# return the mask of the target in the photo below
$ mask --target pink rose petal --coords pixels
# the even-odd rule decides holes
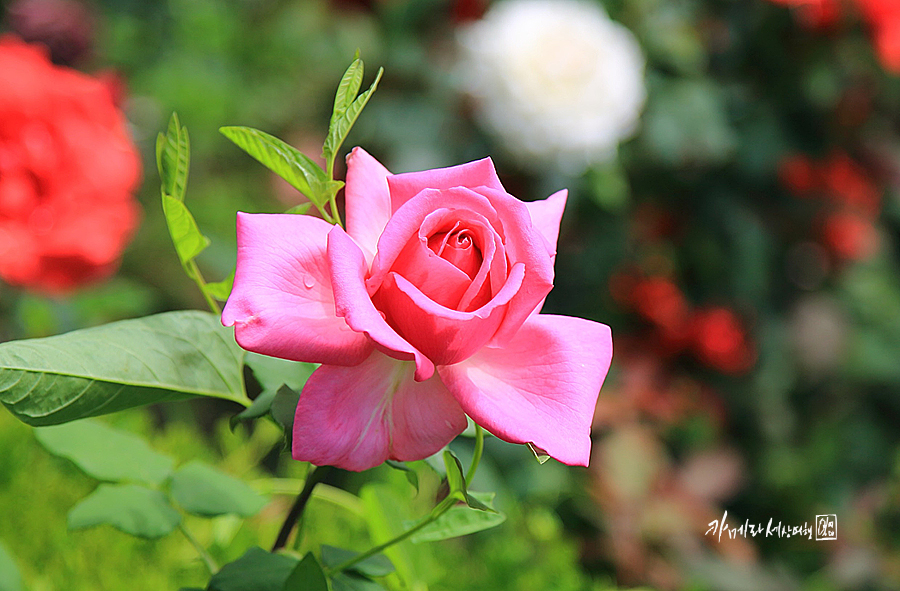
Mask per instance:
[[[293,457],[298,460],[359,471],[374,467],[389,459],[408,461],[422,459],[438,451],[466,428],[466,418],[459,405],[436,374],[424,382],[413,381],[414,367],[412,363],[395,360],[375,350],[362,364],[352,367],[323,365],[312,374],[302,392],[296,412],[293,431]]]
[[[222,314],[223,325],[235,327],[235,339],[244,348],[258,353],[292,360],[354,366],[365,359],[372,350],[372,342],[362,334],[353,331],[335,312],[335,305],[326,253],[327,237],[332,226],[320,219],[301,215],[237,213],[238,254],[234,287]]]
[[[391,215],[391,201],[386,180],[390,173],[383,165],[361,148],[355,147],[347,157],[347,167],[346,184],[344,189],[347,233],[352,237],[364,252],[367,262],[371,263],[377,249],[378,240]]]
[[[555,259],[560,224],[567,199],[567,190],[563,189],[540,201],[524,202],[529,212],[533,225],[545,239],[549,248],[549,254]]]
[[[425,219],[432,213],[442,209],[459,210],[460,215],[478,214],[493,227],[500,225],[496,212],[486,198],[466,188],[456,188],[447,190],[425,189],[414,199],[407,202],[392,217],[379,240],[377,253],[372,263],[370,275],[366,282],[370,295],[376,292],[387,273],[392,270],[396,260],[410,239],[416,236]]]
[[[477,161],[455,166],[424,171],[391,175],[387,180],[390,190],[392,212],[396,212],[402,205],[425,189],[436,189],[440,190],[458,187],[474,188],[484,186],[500,191],[504,190],[490,158],[485,158]]]
[[[553,260],[547,250],[547,239],[532,225],[531,216],[528,209],[524,203],[504,192],[482,187],[481,192],[487,197],[497,212],[502,224],[506,257],[512,263],[524,263],[526,271],[522,287],[510,302],[506,316],[491,344],[493,346],[502,346],[512,337],[522,324],[541,304],[553,286]]]
[[[382,347],[382,351],[391,356],[403,360],[415,360],[416,366],[415,379],[419,381],[428,379],[434,372],[434,366],[432,362],[388,325],[383,316],[375,307],[368,293],[364,282],[367,266],[363,253],[353,240],[338,226],[334,226],[328,235],[328,243],[327,250],[337,314],[345,319],[348,325],[355,331],[364,333]]]
[[[525,270],[521,263],[513,267],[506,285],[490,302],[473,312],[461,312],[441,306],[428,298],[405,278],[395,273],[390,273],[376,296],[376,300],[397,329],[436,365],[443,365],[457,363],[469,357],[485,345],[492,337],[503,320],[506,310],[505,306],[521,287]]]
[[[610,365],[612,354],[611,334],[608,326],[578,318],[548,315],[533,315],[525,322],[505,348],[483,348],[463,363],[438,368],[441,378],[472,419],[503,440],[515,443],[533,443],[561,462],[572,465],[588,465],[591,445],[590,434],[591,422],[599,391]]]

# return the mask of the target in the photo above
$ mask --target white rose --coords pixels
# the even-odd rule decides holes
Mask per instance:
[[[591,164],[615,158],[618,142],[634,134],[646,96],[644,81],[644,57],[631,31],[610,20],[599,4],[577,0],[510,0],[495,4],[481,20],[464,28],[459,36],[462,53],[460,65],[461,81],[466,91],[476,99],[481,123],[500,138],[511,153],[527,164],[545,165],[550,162],[569,172],[579,172]]]

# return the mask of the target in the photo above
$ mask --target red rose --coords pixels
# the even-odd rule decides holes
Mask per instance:
[[[127,132],[124,117],[115,105],[109,88],[104,82],[50,62],[45,51],[9,36],[0,38],[0,148],[0,278],[7,283],[49,293],[63,293],[86,282],[108,276],[116,269],[122,250],[135,229],[140,213],[133,194],[141,176],[140,158]]]

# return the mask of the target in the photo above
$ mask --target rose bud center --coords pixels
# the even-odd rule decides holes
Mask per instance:
[[[467,275],[470,279],[474,279],[483,262],[482,252],[475,242],[473,233],[467,228],[458,229],[458,222],[454,228],[447,232],[438,232],[428,238],[428,246],[431,251],[452,264]]]

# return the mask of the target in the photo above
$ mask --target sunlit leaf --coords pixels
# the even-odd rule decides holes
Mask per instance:
[[[394,567],[390,560],[383,554],[377,554],[361,561],[355,564],[347,570],[356,572],[369,577],[376,577],[385,576],[395,571]],[[327,567],[332,568],[353,558],[360,553],[350,550],[327,545],[323,545],[321,549],[322,561]]]
[[[357,96],[362,82],[364,70],[363,62],[357,58],[351,64],[343,75],[336,92],[330,126],[334,124],[335,120],[342,115],[352,103]]]
[[[200,396],[228,399],[246,404],[242,372],[244,351],[236,345],[230,329],[223,327],[216,315],[195,311],[178,311],[118,322],[46,338],[15,341],[0,344],[0,400],[19,420],[36,426],[57,424],[152,403]]]
[[[493,507],[493,499],[496,493],[467,493],[470,498],[488,510],[481,510],[462,505],[457,505],[451,508],[435,521],[425,526],[410,538],[416,543],[435,541],[466,535],[494,527],[504,522],[506,518],[504,514],[497,512]]]
[[[233,269],[229,276],[223,281],[207,283],[206,288],[209,294],[216,299],[223,302],[227,300],[232,290],[235,276],[235,270]]]
[[[180,124],[177,114],[173,113],[168,125],[167,134],[158,134],[156,148],[157,164],[162,186],[163,194],[168,195],[179,201],[184,201],[190,161],[190,143],[187,129]]]
[[[327,137],[323,147],[323,155],[327,161],[332,162],[362,110],[377,87],[383,73],[383,68],[379,68],[378,74],[370,87],[356,98],[341,115],[332,119]]]
[[[87,474],[99,480],[118,482],[135,481],[158,486],[171,475],[174,463],[172,459],[151,449],[144,440],[129,433],[112,428],[97,420],[86,419],[61,425],[37,428],[34,432],[38,440],[47,450],[55,455],[69,459]]]
[[[460,500],[465,500],[466,492],[466,488],[464,472],[460,462],[453,452],[448,449],[443,451],[443,455],[446,471],[446,476],[449,487],[449,496],[457,497]]]
[[[305,202],[292,207],[285,211],[284,213],[289,214],[299,214],[301,215],[307,213],[310,208],[311,208],[312,204],[311,202]]]
[[[418,491],[419,489],[418,475],[416,471],[406,463],[392,460],[388,460],[384,463],[392,468],[403,472],[410,484]]]
[[[324,190],[328,180],[324,170],[311,159],[283,141],[262,131],[247,127],[231,126],[220,128],[220,132],[255,159],[281,177],[317,205],[322,206],[328,200]]]
[[[207,517],[229,514],[234,514],[243,517],[253,516],[260,511],[267,501],[246,483],[199,461],[193,461],[177,469],[172,478],[171,487],[172,498],[189,513]]]
[[[180,524],[181,516],[168,502],[162,492],[135,485],[113,485],[101,484],[96,491],[81,501],[68,514],[68,525],[71,530],[106,524],[110,525],[126,533],[143,538],[159,538],[172,532]]]
[[[550,458],[549,454],[544,450],[529,442],[527,445],[529,449],[533,454],[535,458],[539,464],[543,464],[547,462]]]
[[[21,576],[15,561],[2,542],[0,542],[0,591],[22,591],[23,588]]]
[[[163,208],[170,234],[180,260],[183,265],[197,257],[210,243],[209,239],[201,233],[193,216],[183,202],[165,193],[162,198]]]

